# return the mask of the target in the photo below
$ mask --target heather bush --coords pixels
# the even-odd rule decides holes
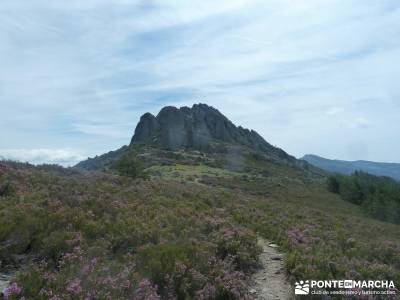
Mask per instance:
[[[7,300],[20,299],[19,295],[21,294],[22,290],[22,288],[15,282],[14,282],[10,284],[3,292],[4,299]]]
[[[218,231],[215,238],[217,246],[217,257],[223,260],[229,257],[233,258],[233,265],[236,266],[236,269],[241,270],[248,271],[255,267],[258,261],[258,255],[260,254],[261,250],[257,244],[257,240],[255,235],[248,230],[239,226],[232,226],[228,227],[224,227]]]
[[[192,263],[204,264],[207,262],[203,259],[199,258],[195,249],[186,245],[161,244],[157,245],[150,245],[139,250],[138,255],[138,265],[144,276],[150,278],[158,286],[161,295],[166,296],[172,293],[181,299],[186,295],[192,295],[201,286],[201,282],[193,282],[190,270],[194,267]],[[198,261],[194,262],[194,258],[198,258]]]

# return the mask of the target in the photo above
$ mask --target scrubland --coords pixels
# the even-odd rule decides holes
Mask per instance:
[[[285,254],[284,262],[290,281],[309,279],[377,279],[393,280],[400,286],[400,226],[375,220],[365,215],[360,207],[342,200],[339,196],[327,190],[325,178],[285,166],[257,162],[250,158],[247,163],[250,169],[239,172],[200,162],[188,166],[178,162],[146,166],[146,176],[134,179],[111,172],[85,172],[48,166],[37,167],[15,163],[0,163],[0,249],[1,271],[16,270],[16,276],[8,294],[9,299],[240,299],[252,298],[248,292],[250,276],[258,266],[258,257],[261,250],[257,245],[257,235],[275,242]]]

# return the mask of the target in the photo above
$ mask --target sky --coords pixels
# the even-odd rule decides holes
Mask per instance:
[[[400,2],[396,0],[193,0],[137,0],[2,0],[0,6],[0,157],[35,163],[56,163],[68,166],[88,157],[101,154],[128,144],[141,115],[146,112],[156,114],[165,105],[190,106],[195,103],[206,103],[218,109],[237,125],[256,130],[269,142],[298,157],[311,153],[330,158],[353,160],[360,159],[400,163]]]

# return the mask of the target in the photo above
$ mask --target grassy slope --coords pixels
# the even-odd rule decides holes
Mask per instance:
[[[285,263],[292,279],[352,278],[357,279],[394,279],[400,286],[400,226],[376,221],[366,217],[358,207],[344,201],[326,190],[322,181],[301,171],[265,162],[261,163],[249,159],[248,163],[254,169],[261,168],[264,175],[238,173],[202,165],[151,166],[149,172],[153,175],[150,181],[133,180],[109,174],[91,173],[65,174],[65,171],[44,171],[24,166],[2,167],[0,177],[2,183],[8,181],[14,190],[0,199],[0,259],[4,265],[33,263],[26,272],[22,272],[18,279],[29,299],[46,299],[55,294],[66,299],[82,298],[89,293],[100,298],[124,299],[132,296],[148,298],[158,285],[157,293],[164,298],[208,298],[211,294],[220,299],[240,298],[246,295],[247,277],[255,266],[259,250],[255,245],[257,233],[275,241],[288,253]]]

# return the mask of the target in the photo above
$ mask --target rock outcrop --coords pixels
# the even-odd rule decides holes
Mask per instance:
[[[131,145],[139,143],[149,143],[157,145],[168,150],[191,149],[203,151],[209,151],[211,142],[223,142],[229,144],[246,146],[255,150],[263,152],[270,152],[282,158],[289,158],[289,156],[282,150],[272,146],[268,143],[255,131],[236,126],[216,109],[205,104],[196,104],[191,107],[193,108],[185,107],[178,108],[170,106],[165,107],[160,111],[156,117],[149,113],[144,114],[141,118],[136,128],[135,133],[131,141]]]
[[[215,152],[224,150],[229,154],[229,158],[244,157],[241,153],[244,148],[251,152],[258,153],[268,159],[283,163],[296,164],[297,160],[282,150],[269,144],[258,133],[254,131],[235,126],[232,122],[216,109],[205,104],[195,104],[191,108],[187,107],[176,108],[172,106],[168,106],[161,109],[157,116],[147,113],[144,114],[137,125],[129,146],[125,146],[119,149],[92,159],[89,159],[78,164],[77,167],[88,169],[104,169],[104,166],[112,165],[116,161],[125,153],[135,146],[144,145],[165,150],[177,151],[178,150],[195,150],[203,152]],[[237,161],[231,164],[240,163]]]

